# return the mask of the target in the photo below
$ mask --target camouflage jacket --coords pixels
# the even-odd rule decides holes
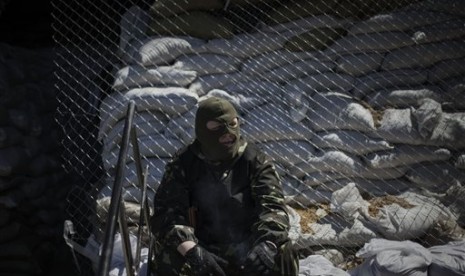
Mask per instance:
[[[169,246],[177,247],[181,243],[185,241],[204,242],[218,242],[218,237],[224,237],[223,242],[236,242],[235,237],[244,238],[244,235],[234,235],[228,236],[226,232],[232,229],[246,235],[248,239],[255,243],[266,240],[272,241],[278,246],[288,240],[289,218],[285,207],[281,184],[273,164],[270,159],[253,145],[248,145],[244,142],[239,156],[233,164],[227,169],[229,178],[220,176],[216,179],[222,184],[226,183],[232,185],[222,190],[229,192],[229,198],[214,200],[213,206],[205,206],[201,198],[205,188],[200,194],[196,191],[203,186],[204,177],[212,168],[199,152],[194,143],[178,154],[174,158],[167,166],[163,177],[154,199],[154,214],[151,219],[151,228],[157,240],[162,241]],[[199,222],[195,229],[189,216],[189,210],[199,207]],[[219,224],[211,220],[222,220]],[[239,204],[233,203],[239,199]],[[241,190],[240,194],[234,191]],[[227,201],[232,201],[228,206]],[[214,212],[220,215],[214,216]],[[214,194],[211,198],[215,198]]]

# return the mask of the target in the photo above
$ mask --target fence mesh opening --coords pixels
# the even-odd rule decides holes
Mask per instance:
[[[284,1],[242,0],[73,1],[55,0],[53,6],[55,40],[58,46],[56,59],[59,96],[58,121],[68,137],[64,138],[66,167],[82,176],[82,185],[75,187],[69,198],[69,212],[84,245],[90,238],[101,242],[112,187],[128,102],[133,99],[138,107],[135,119],[143,162],[149,165],[149,199],[151,206],[165,166],[177,151],[194,141],[194,118],[198,102],[210,96],[218,96],[230,100],[240,113],[241,133],[249,142],[259,145],[275,162],[292,216],[292,237],[303,258],[311,252],[325,256],[337,267],[346,271],[363,265],[355,253],[373,238],[416,242],[427,248],[464,238],[465,125],[465,1],[417,0],[375,1],[350,0]],[[134,162],[131,155],[126,166],[123,195],[131,225],[137,230],[137,211],[140,195]]]

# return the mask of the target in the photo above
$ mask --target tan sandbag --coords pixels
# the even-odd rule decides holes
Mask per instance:
[[[305,33],[295,36],[288,40],[284,45],[284,49],[300,52],[301,51],[312,51],[321,50],[325,49],[328,45],[332,44],[336,39],[344,35],[345,30],[341,29],[323,28],[314,29]]]
[[[225,38],[231,38],[233,35],[234,26],[231,22],[224,18],[217,17],[205,12],[195,11],[187,14],[165,19],[153,20],[150,25],[148,33],[151,35],[185,35],[204,39]]]

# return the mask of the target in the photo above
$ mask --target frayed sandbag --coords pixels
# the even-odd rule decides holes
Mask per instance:
[[[310,30],[292,37],[286,41],[282,48],[295,52],[306,51],[313,51],[324,50],[330,45],[337,39],[345,34],[345,29],[336,29],[325,27],[323,28],[318,28]]]
[[[372,52],[387,52],[396,49],[412,45],[414,44],[414,42],[409,34],[402,32],[382,32],[378,33],[366,34],[351,35],[343,37],[337,40],[323,52],[330,56],[335,55],[341,55]]]
[[[393,275],[412,276],[427,276],[428,267],[432,261],[432,255],[428,250],[419,244],[411,241],[392,241],[378,238],[372,240],[356,253],[357,256],[365,259],[364,263],[350,271],[350,275],[366,275],[389,276]]]
[[[146,87],[148,88],[133,89],[125,93],[120,93],[116,92],[111,94],[104,99],[100,106],[100,117],[101,121],[100,126],[100,132],[105,133],[117,122],[121,119],[124,118],[127,112],[127,106],[130,100],[134,101],[138,111],[149,110],[163,112],[171,116],[175,116],[183,113],[190,109],[197,104],[198,99],[197,95],[184,88],[176,87],[156,88]]]
[[[310,255],[303,259],[299,260],[299,276],[324,276],[328,275],[339,276],[349,276],[349,274],[341,269],[334,266],[333,263],[323,256],[319,255]]]
[[[448,14],[435,12],[423,11],[413,11],[400,11],[393,13],[376,15],[368,19],[353,25],[349,30],[349,34],[361,34],[376,33],[390,31],[402,31],[409,30],[416,27],[430,25],[455,18]]]
[[[419,187],[429,190],[433,191],[442,192],[446,191],[450,186],[456,182],[461,182],[465,181],[465,171],[455,167],[453,164],[449,163],[439,162],[441,163],[427,164],[421,164],[414,166],[407,172],[406,177],[415,184]]]
[[[214,74],[201,76],[189,86],[189,91],[199,96],[202,96],[206,94],[210,91],[214,89],[221,89],[229,84],[233,84],[245,82],[250,80],[250,77],[246,75],[241,72],[225,74]]]
[[[447,161],[451,157],[451,153],[448,149],[435,147],[423,146],[399,145],[393,149],[388,151],[383,151],[371,153],[363,157],[364,161],[370,166],[376,168],[388,168],[401,166],[405,166],[415,164],[422,162]]]
[[[303,0],[293,1],[288,3],[284,3],[266,14],[265,22],[270,25],[287,22],[299,19],[305,17],[313,16],[328,13],[336,4],[338,0],[331,0],[327,1],[323,0],[319,0],[310,2]]]
[[[169,120],[168,116],[161,112],[155,111],[144,111],[136,114],[133,119],[133,124],[136,128],[137,136],[142,136],[162,133],[165,129]],[[99,132],[99,140],[103,140],[105,149],[110,149],[121,142],[124,130],[125,120],[120,120],[112,126],[108,133]]]
[[[245,60],[241,67],[241,71],[247,74],[252,75],[264,75],[263,73],[270,70],[293,64],[294,62],[304,60],[317,60],[318,53],[314,52],[293,52],[286,50],[281,49],[279,50],[270,52],[259,55]]]
[[[146,39],[146,34],[150,21],[150,16],[147,11],[143,10],[140,6],[135,5],[130,8],[123,14],[119,23],[120,29],[119,42],[118,55],[123,56],[130,41],[135,40],[141,40]]]
[[[387,109],[383,112],[383,116],[379,126],[377,130],[369,134],[371,136],[378,137],[390,142],[397,143],[405,144],[418,145],[425,144],[425,141],[418,131],[417,127],[412,120],[412,110],[408,108],[406,109]]]
[[[442,96],[440,87],[427,87],[429,88],[407,89],[398,89],[396,88],[377,91],[367,95],[364,99],[369,105],[375,108],[380,108],[388,106],[391,107],[404,108],[412,106],[416,107],[422,104],[423,99],[431,99],[435,100],[440,101]]]
[[[433,276],[439,276],[443,275],[454,276],[461,276],[465,275],[465,241],[457,241],[453,242],[450,242],[444,245],[436,246],[428,248],[432,256],[432,261],[428,269],[428,275]]]
[[[432,66],[428,70],[428,81],[432,83],[443,81],[450,78],[455,77],[461,76],[465,75],[465,58],[461,58],[459,59],[451,59],[440,61]]]
[[[133,88],[160,86],[178,86],[185,87],[194,81],[197,77],[197,72],[192,70],[188,71],[188,70],[179,69],[173,66],[145,67],[136,65],[132,66],[127,66],[117,71],[112,87],[112,88],[119,91],[129,90]]]
[[[272,25],[265,25],[261,26],[260,30],[266,32],[274,33],[277,32],[282,32],[291,29],[297,29],[306,30],[325,27],[332,28],[344,28],[352,23],[351,19],[345,18],[340,18],[330,15],[322,14],[318,15],[306,17],[302,17],[288,22]]]
[[[314,132],[309,127],[302,123],[297,123],[293,122],[288,113],[281,107],[275,104],[266,104],[264,105],[253,109],[246,114],[244,116],[245,125],[242,127],[241,131],[246,139],[251,142],[259,142],[283,140],[310,140]]]
[[[359,168],[363,166],[361,159],[357,157],[343,152],[337,151],[323,151],[313,154],[308,154],[308,157],[302,162],[296,164],[290,168],[290,174],[298,178],[301,178],[306,175],[317,172],[336,171],[343,175],[351,175],[355,172],[359,170]]]
[[[357,131],[343,130],[337,130],[333,131],[327,131],[315,133],[315,134],[312,138],[311,143],[316,147],[322,149],[327,148],[332,149],[336,149],[351,153],[358,155],[361,155],[375,151],[392,149],[395,147],[388,142],[382,139],[375,139],[370,137],[363,133]]]
[[[381,67],[384,70],[391,70],[405,68],[418,68],[416,67],[424,68],[432,65],[439,61],[450,59],[455,59],[465,57],[465,40],[451,40],[449,41],[444,41],[433,43],[417,45],[394,50],[388,53],[385,58]]]
[[[384,55],[383,53],[379,53],[373,52],[374,53],[369,53],[353,54],[347,55],[340,57],[337,61],[337,68],[336,66],[337,71],[353,76],[361,76],[376,71],[381,65]]]
[[[332,194],[330,206],[330,210],[337,213],[341,214],[345,218],[350,220],[358,217],[359,213],[363,213],[368,212],[369,203],[363,199],[360,193],[356,187],[355,183],[351,182],[342,188],[336,191]]]
[[[305,77],[290,81],[286,84],[287,86],[302,87],[306,86],[317,92],[341,92],[341,93],[350,91],[353,87],[355,81],[354,78],[346,74],[329,72],[325,72],[320,74],[310,75]]]
[[[210,74],[231,73],[238,70],[241,63],[241,59],[236,57],[224,55],[217,54],[199,53],[200,54],[185,55],[178,57],[174,63],[173,67],[181,70],[191,71],[195,71],[198,76],[206,75]]]
[[[232,22],[226,18],[217,16],[207,12],[197,11],[193,11],[186,14],[181,14],[174,17],[164,18],[154,18],[151,22],[148,31],[148,35],[175,36],[190,36],[202,39],[229,38],[233,37],[234,33],[234,26]]]
[[[128,46],[127,55],[124,59],[128,64],[136,64],[144,66],[161,65],[166,65],[172,62],[179,56],[183,54],[188,54],[196,52],[200,47],[206,43],[204,40],[191,37],[150,37],[141,41],[137,40],[131,42]]]
[[[357,98],[362,99],[367,95],[375,91],[388,88],[396,88],[417,87],[423,83],[427,81],[427,75],[426,71],[422,70],[408,69],[399,69],[399,70],[375,72],[358,78],[355,82],[354,88],[351,92],[353,96]]]
[[[211,53],[228,55],[243,58],[249,58],[263,53],[275,51],[282,48],[285,42],[290,38],[302,32],[301,30],[288,30],[278,34],[272,35],[263,32],[243,33],[236,35],[230,39],[214,39],[210,41],[202,47],[204,52]]]
[[[397,195],[401,193],[406,191],[414,186],[411,182],[402,178],[398,179],[392,179],[380,180],[360,178],[354,178],[350,179],[340,179],[332,181],[326,182],[316,187],[317,191],[328,191],[333,192],[349,184],[350,183],[354,183],[357,188],[362,192],[368,194],[372,196],[376,196]]]
[[[303,60],[284,65],[280,67],[264,72],[257,76],[258,78],[265,79],[270,81],[285,82],[306,76],[325,73],[331,71],[335,66],[333,62],[329,61],[322,61],[310,59],[308,60]]]
[[[436,199],[409,192],[407,192],[396,197],[405,203],[398,202],[385,205],[379,208],[377,213],[367,213],[363,215],[364,221],[370,228],[380,233],[387,239],[400,240],[412,239],[421,237],[439,220],[454,216],[449,210]]]
[[[325,130],[339,129],[356,130],[367,132],[375,130],[373,117],[369,110],[358,103],[350,96],[339,93],[334,93],[316,93],[310,100],[310,108],[307,114],[308,119],[313,129],[318,131]]]
[[[290,167],[297,163],[304,161],[308,155],[312,155],[314,153],[314,149],[312,145],[308,142],[304,140],[283,140],[279,141],[271,141],[257,144],[257,145],[265,151],[275,162],[282,164],[287,167]]]

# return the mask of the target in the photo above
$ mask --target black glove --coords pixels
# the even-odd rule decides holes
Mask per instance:
[[[246,259],[244,263],[244,269],[248,274],[246,275],[258,275],[263,276],[272,275],[273,268],[275,264],[275,257],[277,253],[277,249],[276,245],[269,241],[265,241],[258,244],[251,249],[247,255]]]
[[[227,276],[221,267],[221,266],[225,266],[229,263],[227,261],[221,258],[210,252],[198,245],[196,245],[185,254],[186,260],[190,266],[192,271],[193,275],[204,276],[202,275],[211,276]]]

